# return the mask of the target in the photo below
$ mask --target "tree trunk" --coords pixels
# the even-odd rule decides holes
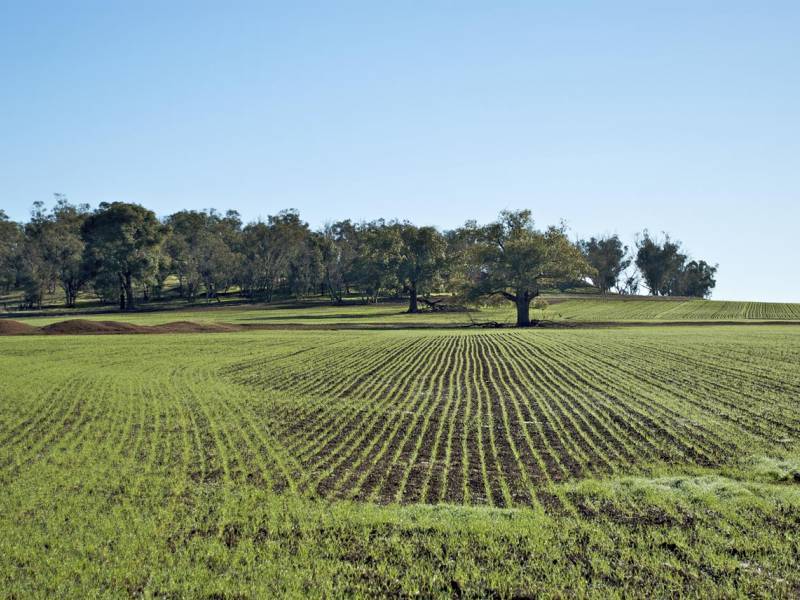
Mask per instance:
[[[121,311],[124,311],[126,307],[126,298],[125,293],[124,278],[122,273],[118,273],[119,285],[119,306]]]
[[[133,291],[132,277],[130,273],[125,273],[125,284],[124,286],[125,290],[126,310],[134,310],[135,308],[134,289]]]
[[[65,293],[65,300],[67,308],[74,308],[76,300],[77,292],[71,282],[67,282],[63,284],[63,288]]]
[[[412,283],[409,289],[409,304],[408,313],[419,313],[418,305],[417,288],[416,283]]]
[[[530,326],[530,321],[529,308],[531,300],[527,293],[523,293],[517,294],[515,302],[517,311],[517,318],[516,327],[526,327]]]

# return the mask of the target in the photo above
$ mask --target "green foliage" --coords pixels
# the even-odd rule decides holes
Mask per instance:
[[[621,241],[618,236],[614,235],[610,237],[600,238],[593,237],[588,240],[580,241],[579,246],[589,265],[595,270],[591,280],[601,292],[607,292],[613,288],[618,287],[620,276],[631,265],[632,259],[627,257],[628,248]]]
[[[9,220],[5,212],[0,208],[0,289],[7,290],[11,289],[17,283],[17,263],[24,237],[23,236],[22,228],[16,223]]]
[[[638,289],[638,274],[624,271],[630,263],[619,237],[593,238],[575,245],[567,239],[565,226],[536,230],[529,211],[504,211],[496,222],[483,226],[469,220],[463,227],[447,232],[397,221],[337,222],[312,232],[294,208],[244,226],[236,211],[180,211],[166,217],[162,228],[151,211],[130,203],[103,204],[90,215],[88,205],[72,206],[62,194],[56,194],[56,205],[49,214],[42,203],[35,203],[31,219],[22,227],[0,217],[0,228],[5,238],[0,249],[0,289],[21,291],[28,308],[40,308],[45,297],[51,302],[56,287],[62,287],[66,307],[74,307],[83,289],[85,300],[120,301],[121,308],[133,309],[140,298],[144,302],[177,295],[191,302],[204,293],[207,301],[229,294],[256,300],[272,301],[276,297],[309,298],[326,294],[334,303],[342,304],[347,296],[358,294],[366,304],[408,295],[410,313],[418,313],[418,299],[435,308],[433,293],[445,294],[454,302],[472,302],[495,295],[515,303],[518,325],[530,325],[529,304],[544,290],[573,291],[589,287],[588,276],[603,293],[615,286],[620,293],[635,294]],[[702,261],[690,261],[669,238],[661,245],[646,234],[637,246],[637,262],[654,294],[708,297],[714,287],[717,267]]]
[[[332,301],[338,304],[342,302],[345,295],[353,285],[355,276],[353,269],[357,254],[358,240],[358,229],[349,219],[326,225],[316,238],[321,260],[322,278],[325,289]]]
[[[673,290],[673,285],[686,259],[685,255],[680,252],[680,242],[673,242],[667,234],[663,243],[661,244],[650,236],[646,229],[637,243],[636,265],[641,273],[649,290],[652,295],[670,295]]]
[[[573,281],[591,274],[592,270],[577,247],[568,240],[563,227],[550,227],[544,232],[535,229],[530,211],[502,211],[499,220],[484,227],[480,232],[479,242],[474,245],[472,260],[472,277],[468,284],[468,295],[474,297],[499,294],[517,305],[517,326],[529,325],[529,304],[540,292],[543,287],[554,287],[565,281]]]
[[[398,277],[399,267],[402,255],[402,243],[397,227],[382,220],[362,224],[357,227],[357,246],[356,255],[350,270],[351,278],[365,302],[377,302],[381,293],[388,292],[399,292],[400,284]]]
[[[138,205],[117,202],[109,204],[103,203],[99,208],[86,218],[82,228],[83,237],[86,244],[86,261],[90,272],[94,275],[101,273],[109,277],[117,276],[122,300],[120,307],[130,309],[135,308],[134,284],[137,280],[141,282],[154,276],[158,268],[160,249],[165,233],[164,228],[156,218],[153,212]]]
[[[235,276],[241,257],[234,251],[240,234],[240,223],[235,213],[230,213],[224,217],[212,210],[207,212],[181,211],[167,217],[166,222],[170,230],[163,248],[169,261],[160,262],[158,272],[162,274],[161,283],[169,272],[175,272],[179,280],[179,293],[190,301],[194,298],[202,286],[208,300],[219,291],[224,291],[236,281]]]
[[[704,261],[691,261],[687,263],[687,256],[681,252],[681,244],[672,240],[666,234],[664,242],[660,244],[645,231],[637,243],[636,264],[643,277],[652,295],[709,297],[716,283],[715,276],[718,266],[712,266]]]
[[[684,266],[678,275],[676,289],[677,295],[691,296],[703,298],[710,296],[712,290],[716,284],[715,275],[717,270],[717,266],[712,266],[704,261],[695,261],[693,260]]]
[[[445,263],[446,242],[440,232],[434,227],[418,227],[408,223],[398,224],[400,239],[400,256],[398,264],[398,278],[409,295],[409,313],[418,312],[417,299],[418,294],[430,293],[440,275]]]
[[[38,254],[50,277],[58,281],[65,295],[65,306],[74,308],[78,293],[84,285],[88,276],[84,263],[85,244],[82,235],[82,227],[89,213],[88,205],[72,205],[62,194],[56,194],[56,204],[50,214],[37,213],[27,226],[27,236],[33,247],[33,252]]]
[[[286,210],[269,217],[267,222],[251,223],[243,229],[241,247],[244,258],[240,272],[240,287],[249,297],[262,297],[270,301],[281,286],[285,285],[297,296],[301,296],[315,289],[322,280],[323,274],[322,251],[313,238],[307,224],[301,220],[298,212],[294,210]]]

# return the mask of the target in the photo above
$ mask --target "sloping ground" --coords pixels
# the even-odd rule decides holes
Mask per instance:
[[[0,319],[0,335],[87,335],[110,334],[158,334],[191,333],[219,333],[244,330],[244,326],[231,325],[212,323],[197,323],[186,321],[170,322],[151,326],[115,321],[107,321],[84,319],[73,319],[49,324],[42,327],[34,327],[28,324],[6,319]]]
[[[140,327],[128,323],[124,323],[113,321],[98,321],[83,319],[72,319],[47,325],[41,328],[41,332],[47,334],[60,334],[64,335],[89,334],[128,333],[135,333],[139,331]]]
[[[21,335],[35,333],[39,330],[38,329],[30,325],[16,321],[7,319],[0,319],[0,335]]]
[[[631,298],[610,296],[605,299],[600,297],[559,299],[554,297],[552,304],[544,314],[549,318],[582,321],[709,321],[765,320],[769,321],[792,320],[800,320],[800,303],[739,302],[691,299]]]

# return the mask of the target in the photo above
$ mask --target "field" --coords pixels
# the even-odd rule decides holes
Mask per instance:
[[[93,320],[114,320],[149,326],[179,321],[210,323],[220,322],[248,326],[328,328],[349,329],[433,327],[465,328],[477,324],[491,322],[511,326],[515,323],[515,310],[510,303],[502,302],[496,305],[473,307],[468,312],[424,312],[416,315],[406,314],[406,303],[395,301],[384,301],[378,304],[363,305],[354,300],[340,306],[333,306],[324,299],[316,298],[300,303],[251,304],[229,301],[219,304],[200,303],[189,305],[182,301],[173,301],[155,305],[160,309],[131,313],[114,312],[114,307],[91,306],[83,309],[67,311],[57,306],[45,310],[11,313],[12,318],[36,326],[43,326],[77,317]],[[564,324],[585,323],[691,323],[787,321],[800,322],[800,304],[720,301],[689,299],[610,296],[545,295],[549,305],[545,310],[531,309],[531,318]]]
[[[659,299],[636,297],[610,297],[605,300],[600,298],[578,299],[571,298],[562,302],[555,303],[547,312],[550,318],[585,321],[660,321],[664,322],[681,321],[736,321],[759,320],[800,320],[800,304],[794,303],[742,302],[692,299]]]
[[[268,331],[185,335],[43,336],[0,337],[0,588],[5,596],[220,597],[383,595],[391,596],[496,597],[647,595],[792,596],[800,595],[800,403],[800,328],[793,325],[526,330]],[[245,308],[224,320],[247,317]]]

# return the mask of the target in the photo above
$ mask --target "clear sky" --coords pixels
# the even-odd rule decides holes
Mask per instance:
[[[247,221],[293,206],[314,226],[340,218],[395,217],[449,228],[473,218],[485,223],[504,208],[531,208],[539,226],[566,219],[576,237],[617,232],[630,244],[637,230],[668,231],[696,257],[720,263],[715,298],[800,301],[798,226],[800,213],[800,2],[677,2],[255,2],[99,2],[0,0],[0,205],[13,219],[26,220],[31,204],[61,191],[74,202],[129,201],[142,203],[162,216],[183,208],[236,208]]]

